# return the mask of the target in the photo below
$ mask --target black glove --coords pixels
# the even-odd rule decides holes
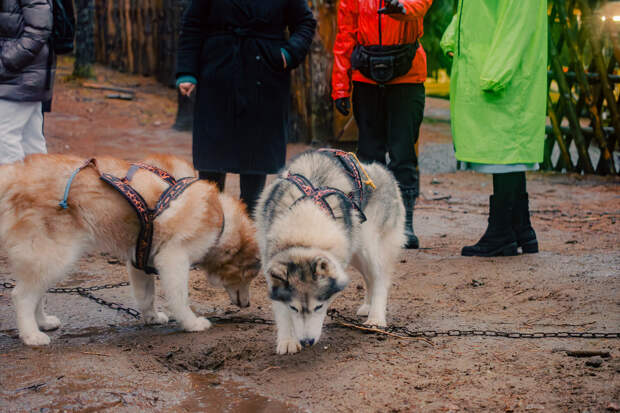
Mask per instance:
[[[340,98],[335,100],[335,106],[336,108],[342,115],[347,116],[349,115],[350,105],[350,99],[347,97],[343,97],[345,98]]]
[[[402,3],[401,3],[397,0],[385,0],[385,6],[377,11],[380,14],[406,14],[406,11]]]

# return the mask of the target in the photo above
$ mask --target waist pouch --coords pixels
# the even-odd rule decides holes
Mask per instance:
[[[378,83],[386,83],[396,78],[404,75],[408,73],[412,66],[412,62],[415,57],[419,44],[416,39],[416,42],[402,45],[384,46],[373,45],[369,46],[358,45],[355,47],[351,56],[351,62],[353,69],[359,70],[363,75]]]

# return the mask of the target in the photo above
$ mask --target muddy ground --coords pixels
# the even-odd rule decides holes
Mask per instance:
[[[146,327],[133,318],[76,295],[48,294],[48,313],[60,316],[64,326],[51,334],[53,344],[44,348],[27,348],[18,340],[9,289],[0,290],[0,411],[134,412],[139,411],[205,412],[284,412],[535,411],[598,412],[620,410],[620,340],[468,338],[402,339],[345,329],[329,319],[320,343],[296,355],[276,356],[274,326],[259,324],[218,324],[204,333],[183,333],[175,323],[159,327]],[[449,123],[429,120],[422,127],[421,146],[423,195],[416,210],[415,224],[423,249],[404,252],[394,275],[388,311],[388,323],[423,330],[474,329],[533,332],[576,331],[618,332],[620,323],[620,179],[537,173],[527,175],[534,224],[542,251],[534,255],[486,259],[460,257],[461,246],[475,242],[484,231],[491,180],[485,175],[454,171],[454,160],[449,158],[450,136]],[[150,79],[123,75],[98,67],[98,81],[137,89],[136,101],[105,100],[105,92],[80,88],[76,82],[58,82],[53,112],[45,117],[50,152],[75,153],[86,156],[108,154],[136,160],[155,150],[190,157],[191,135],[172,131],[176,95]],[[252,285],[252,307],[242,311],[230,306],[225,293],[208,285],[202,273],[192,270],[190,294],[195,312],[205,315],[271,318],[264,281],[258,278]],[[125,267],[110,256],[96,254],[83,258],[64,286],[88,286],[125,281]],[[352,317],[363,298],[361,276],[353,274],[353,281],[332,307]],[[596,360],[568,357],[561,349],[609,351],[612,355],[595,368],[586,364]],[[133,305],[129,287],[97,291],[94,295],[129,306]],[[0,282],[11,279],[4,257],[0,259]],[[442,113],[445,103],[429,100],[428,108]],[[238,184],[231,178],[228,191],[238,191]],[[292,145],[291,153],[304,148]],[[69,71],[65,63],[60,76]]]

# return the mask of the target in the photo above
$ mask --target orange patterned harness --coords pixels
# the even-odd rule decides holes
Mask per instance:
[[[67,183],[63,200],[59,204],[64,210],[68,208],[67,200],[72,181],[79,172],[85,168],[90,167],[94,168],[102,180],[121,193],[134,209],[140,222],[140,230],[137,240],[135,251],[135,259],[131,265],[149,274],[157,274],[157,270],[153,267],[148,265],[151,253],[154,223],[155,219],[167,209],[172,201],[176,199],[192,184],[199,178],[187,177],[177,180],[167,172],[154,166],[139,162],[133,163],[124,178],[119,178],[108,173],[100,172],[95,158],[90,158],[73,172]],[[155,208],[150,209],[144,199],[129,183],[135,173],[139,169],[147,170],[157,175],[169,184],[168,188],[162,193],[157,202]],[[222,223],[222,233],[224,227]]]

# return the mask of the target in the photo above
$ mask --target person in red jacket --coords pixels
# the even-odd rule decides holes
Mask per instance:
[[[338,14],[338,30],[334,47],[334,62],[332,76],[332,95],[337,110],[347,117],[353,100],[353,112],[359,131],[358,149],[357,154],[361,161],[386,163],[386,152],[389,157],[388,168],[392,171],[399,183],[406,212],[406,222],[407,248],[419,248],[419,242],[413,230],[413,211],[419,192],[419,178],[418,163],[415,148],[423,116],[425,100],[424,82],[427,76],[426,55],[418,41],[423,33],[423,19],[433,0],[340,0]]]

